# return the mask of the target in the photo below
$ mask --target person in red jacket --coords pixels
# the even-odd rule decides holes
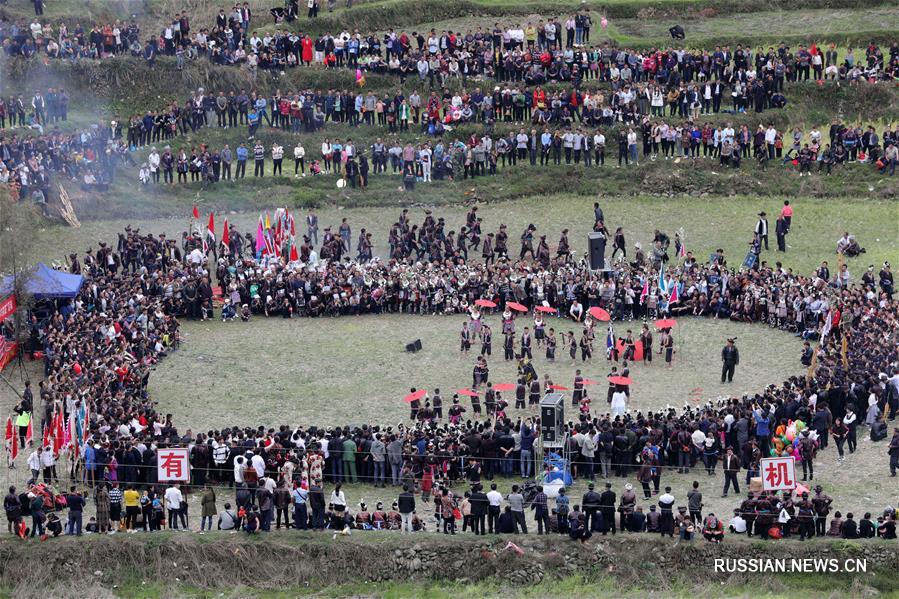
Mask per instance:
[[[304,36],[301,42],[302,51],[301,52],[301,62],[306,65],[310,65],[313,59],[313,54],[314,42],[310,36]]]

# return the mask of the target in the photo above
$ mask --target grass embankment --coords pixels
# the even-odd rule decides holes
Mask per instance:
[[[677,546],[648,535],[595,539],[585,546],[561,538],[514,537],[523,554],[505,548],[509,538],[410,537],[374,532],[360,532],[332,542],[330,534],[289,533],[281,537],[213,534],[205,537],[161,533],[151,536],[60,539],[41,544],[6,541],[0,547],[6,559],[0,582],[11,596],[231,597],[362,596],[389,597],[503,597],[512,592],[521,597],[576,596],[587,591],[615,596],[655,594],[676,597],[719,594],[726,588],[728,596],[777,596],[813,593],[820,597],[897,595],[895,546],[873,541],[863,544],[781,541],[776,544],[736,539],[716,548],[701,541]],[[834,557],[841,565],[848,559],[868,557],[868,573],[804,574],[725,574],[712,571],[715,557],[822,557]]]

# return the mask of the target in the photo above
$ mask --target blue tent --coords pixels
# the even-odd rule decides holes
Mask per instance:
[[[84,276],[67,273],[53,269],[43,263],[39,263],[28,275],[25,286],[25,292],[38,300],[64,298],[75,298],[84,282]],[[4,277],[0,286],[0,296],[4,296],[14,291],[13,277],[9,275]]]

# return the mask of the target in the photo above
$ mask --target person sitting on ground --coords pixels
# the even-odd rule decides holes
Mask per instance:
[[[260,515],[255,505],[251,505],[247,511],[245,522],[243,526],[244,531],[248,534],[252,534],[258,532],[260,524]]]
[[[855,237],[847,232],[844,232],[843,236],[837,242],[836,250],[837,254],[842,254],[846,256],[853,257],[865,252],[866,250],[860,246]]]
[[[721,543],[724,535],[723,522],[716,517],[714,513],[709,513],[705,519],[703,526],[702,534],[707,541],[715,543]]]
[[[233,530],[237,525],[237,516],[232,508],[230,503],[225,503],[223,511],[219,511],[217,528],[220,530]]]

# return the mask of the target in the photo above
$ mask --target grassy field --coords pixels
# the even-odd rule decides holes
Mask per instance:
[[[187,323],[184,328],[185,347],[159,365],[152,376],[150,390],[161,412],[175,414],[176,421],[199,432],[230,425],[239,420],[253,426],[391,424],[408,420],[408,406],[401,401],[410,387],[441,390],[447,411],[454,390],[471,386],[471,371],[480,345],[469,354],[459,352],[458,332],[464,317],[436,316],[383,315],[359,318],[305,319],[258,318],[250,323]],[[673,369],[666,369],[658,354],[652,367],[633,364],[630,372],[634,382],[629,408],[642,411],[662,409],[668,404],[680,407],[691,397],[706,399],[757,392],[767,384],[802,372],[798,359],[802,343],[790,335],[750,325],[702,319],[681,319],[675,332],[676,352]],[[551,363],[537,350],[533,362],[541,379],[547,373],[556,384],[571,386],[577,368],[588,378],[603,380],[611,366],[605,355],[604,340],[598,340],[593,361],[570,360],[565,352],[557,352],[557,362]],[[733,384],[720,385],[718,353],[726,338],[738,336],[744,358],[738,378]],[[495,333],[490,379],[495,382],[516,382],[516,362],[503,362],[500,336]],[[605,384],[589,388],[594,413],[607,413]],[[581,333],[569,319],[550,318],[546,328]],[[425,349],[417,353],[405,353],[404,344],[419,337]],[[630,328],[638,335],[640,322],[615,324],[618,336]],[[496,331],[501,330],[499,314],[484,319]],[[534,324],[526,316],[518,321],[518,328]],[[473,419],[468,398],[460,399]],[[505,393],[505,398],[514,404],[514,393]],[[576,420],[576,413],[569,408],[567,418]],[[523,413],[536,415],[535,407]],[[512,417],[523,412],[510,410]]]

